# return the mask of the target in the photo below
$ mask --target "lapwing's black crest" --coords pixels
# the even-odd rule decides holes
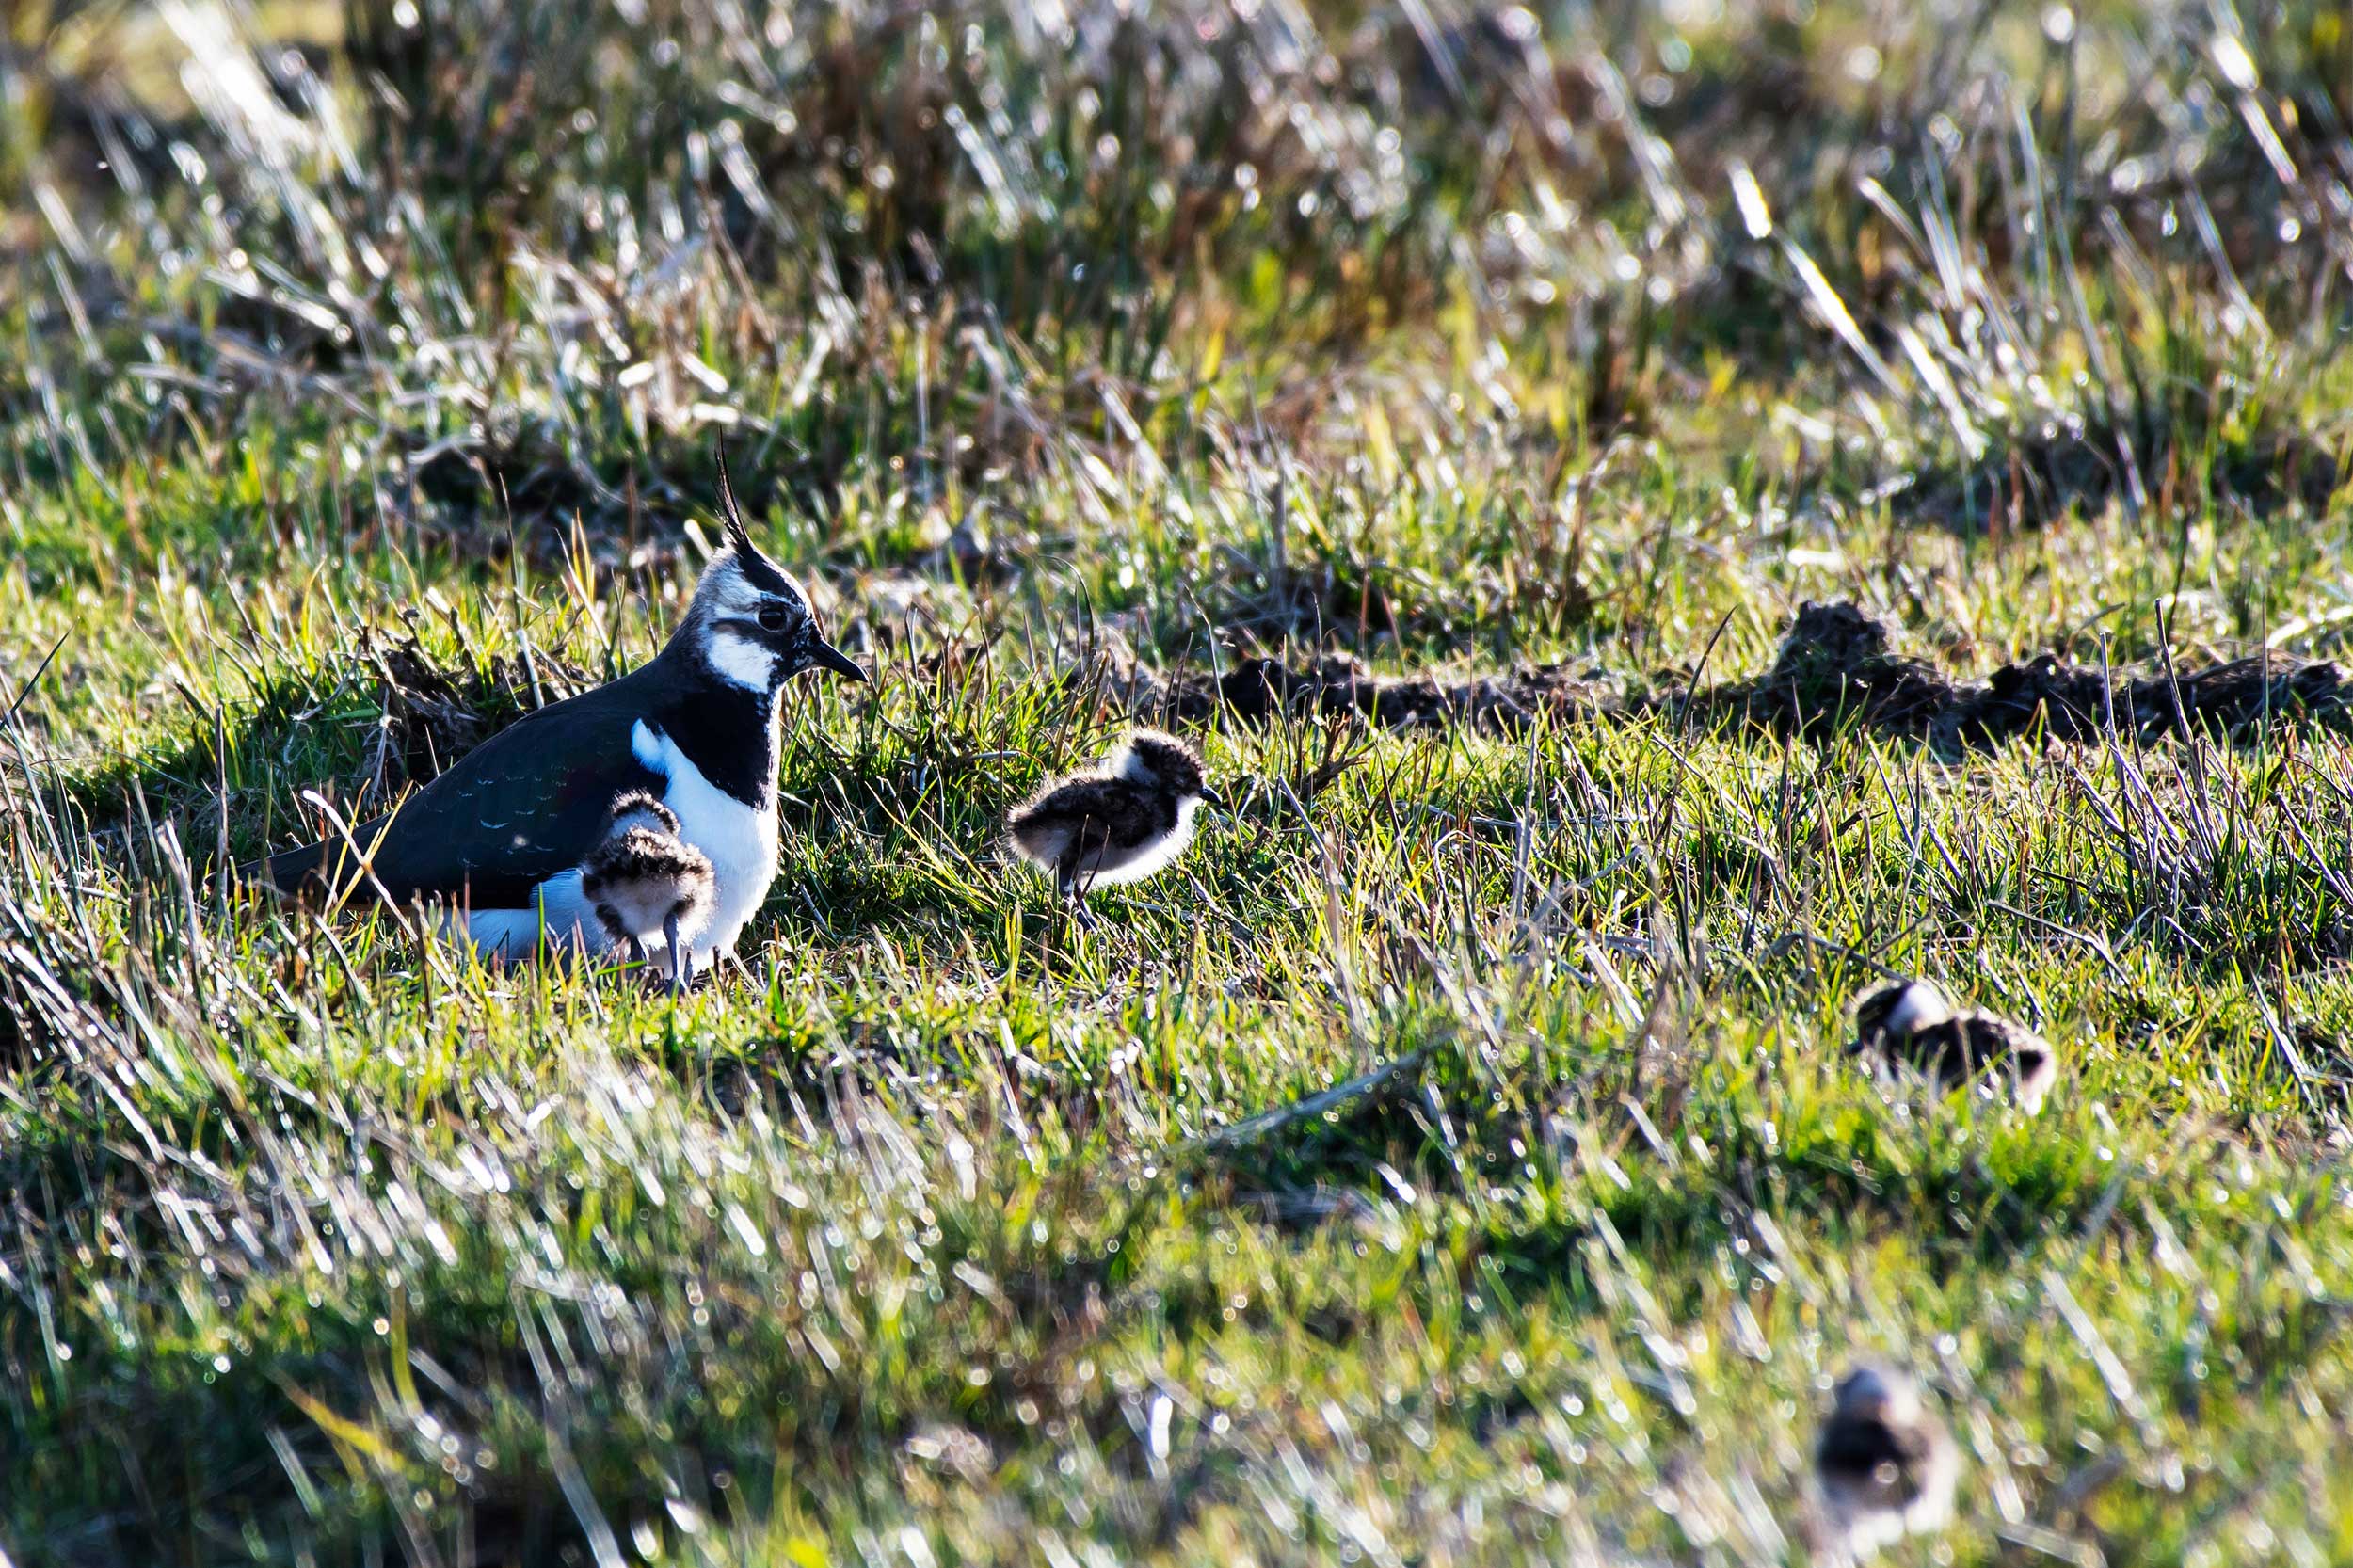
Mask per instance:
[[[578,888],[583,863],[606,833],[616,800],[644,792],[680,819],[679,837],[709,856],[717,882],[712,951],[729,948],[763,897],[776,864],[777,694],[792,676],[815,667],[863,681],[865,670],[824,639],[802,588],[751,542],[721,458],[721,487],[727,548],[712,558],[671,639],[652,661],[611,683],[533,712],[476,748],[392,812],[245,870],[286,892],[309,896],[331,889],[351,901],[428,901],[448,906],[478,948],[511,957],[546,940],[598,941],[597,918]]]
[[[2044,1038],[2017,1023],[1985,1011],[1955,1009],[1938,986],[1926,980],[1909,980],[1883,986],[1858,1003],[1852,1052],[1885,1069],[1906,1068],[1925,1076],[1947,1091],[1977,1083],[2009,1090],[2017,1106],[2032,1113],[2040,1110],[2057,1076],[2057,1053]]]
[[[1961,1459],[1951,1436],[1913,1377],[1898,1368],[1866,1364],[1852,1368],[1837,1382],[1817,1442],[1816,1471],[1827,1519],[1836,1537],[1832,1544],[1847,1556],[1865,1555],[1910,1533],[1936,1529],[1951,1519]]]
[[[1191,840],[1193,812],[1202,803],[1218,804],[1197,753],[1178,739],[1157,730],[1138,729],[1101,767],[1051,782],[1008,816],[1008,838],[1016,852],[1055,875],[1058,893],[1086,920],[1085,894],[1095,885],[1132,881],[1150,875],[1174,860]]]
[[[754,587],[766,594],[790,601],[806,614],[806,596],[798,582],[776,567],[752,541],[733,491],[723,452],[718,466],[718,481],[725,536],[728,546],[734,550],[746,578]]]

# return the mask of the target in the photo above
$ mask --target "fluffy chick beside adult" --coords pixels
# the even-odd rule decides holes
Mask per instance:
[[[1008,838],[1017,853],[1055,876],[1057,895],[1069,902],[1081,923],[1093,923],[1084,900],[1094,886],[1142,880],[1174,862],[1192,840],[1194,814],[1201,804],[1221,804],[1207,783],[1200,757],[1187,744],[1158,730],[1138,729],[1096,769],[1053,780],[1008,816]]]
[[[716,880],[711,859],[681,838],[680,818],[648,792],[633,792],[615,800],[606,835],[582,862],[582,892],[614,947],[626,947],[634,961],[643,964],[647,947],[659,936],[667,952],[672,988],[682,988],[693,968],[692,945],[709,924],[716,903]]]

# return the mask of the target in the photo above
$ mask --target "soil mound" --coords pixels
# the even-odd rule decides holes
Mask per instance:
[[[1851,602],[1802,604],[1767,672],[1685,694],[1681,683],[1662,680],[1654,692],[1625,692],[1601,678],[1555,664],[1459,678],[1371,676],[1341,657],[1301,670],[1266,658],[1248,660],[1225,675],[1142,676],[1133,682],[1144,709],[1178,725],[1200,725],[1222,711],[1246,723],[1264,724],[1278,715],[1357,718],[1396,730],[1460,724],[1488,733],[1513,734],[1543,715],[1556,720],[1619,717],[1664,711],[1720,727],[1752,726],[1785,736],[1817,738],[1849,728],[1926,742],[1949,754],[2025,737],[2090,744],[2113,722],[2118,735],[2151,742],[2197,731],[2224,741],[2242,738],[2267,723],[2314,724],[2353,730],[2353,697],[2340,665],[2271,650],[2191,670],[2109,671],[2046,654],[1999,667],[1983,680],[1952,678],[1929,660],[1897,652],[1888,625]]]

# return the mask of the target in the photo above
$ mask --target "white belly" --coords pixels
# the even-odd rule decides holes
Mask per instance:
[[[545,945],[592,954],[604,952],[611,945],[590,902],[581,892],[582,873],[576,867],[546,881],[534,889],[536,907],[525,909],[494,909],[454,911],[443,918],[444,932],[462,936],[487,962],[517,961]]]
[[[582,889],[583,872],[577,867],[539,884],[534,890],[535,908],[454,911],[442,918],[443,933],[461,936],[487,963],[519,961],[543,950],[601,958],[623,956],[627,943],[614,941]],[[667,940],[657,914],[639,941],[653,967],[667,972]],[[680,934],[689,956],[688,968],[710,962],[709,925],[702,925]]]
[[[777,866],[778,828],[775,809],[758,810],[713,786],[670,739],[640,721],[632,734],[632,750],[641,764],[665,776],[664,802],[680,821],[680,837],[701,851],[712,863],[715,886],[713,909],[700,935],[691,943],[696,967],[705,967],[721,952],[732,952],[745,925],[763,904]]]

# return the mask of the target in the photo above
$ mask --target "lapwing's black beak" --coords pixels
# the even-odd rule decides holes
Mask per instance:
[[[1214,790],[1204,784],[1199,792],[1201,802],[1214,809],[1223,810],[1227,809],[1227,802]]]
[[[846,679],[862,683],[870,679],[865,669],[856,662],[812,632],[805,641],[802,650],[804,666],[822,666]]]

